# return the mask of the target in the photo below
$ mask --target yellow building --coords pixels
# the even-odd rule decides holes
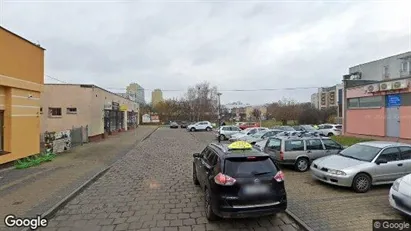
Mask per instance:
[[[6,163],[15,160],[40,153],[40,96],[44,83],[44,49],[38,45],[34,44],[0,26],[0,151],[0,164]]]
[[[163,101],[163,95],[161,90],[159,89],[155,89],[152,93],[152,106],[155,107],[158,103]]]

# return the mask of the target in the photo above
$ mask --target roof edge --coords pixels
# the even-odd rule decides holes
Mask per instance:
[[[1,29],[13,35],[14,36],[18,37],[18,38],[23,40],[38,48],[43,50],[43,51],[47,50],[41,46],[40,45],[30,41],[30,40],[27,39],[9,30],[2,26],[0,26],[0,30]]]

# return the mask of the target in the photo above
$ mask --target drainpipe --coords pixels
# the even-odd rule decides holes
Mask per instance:
[[[347,125],[346,121],[347,109],[347,100],[346,96],[347,90],[347,80],[343,79],[343,83],[342,100],[342,113],[343,131],[343,135],[347,134],[346,133],[346,129]]]

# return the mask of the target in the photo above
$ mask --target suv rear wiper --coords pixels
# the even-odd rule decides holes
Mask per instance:
[[[265,175],[263,174],[273,173],[271,171],[261,172],[257,172],[253,171],[252,173],[254,176]]]

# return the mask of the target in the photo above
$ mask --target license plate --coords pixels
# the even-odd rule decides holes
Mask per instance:
[[[261,194],[266,193],[270,190],[269,189],[266,185],[253,185],[251,186],[245,186],[243,191],[245,195]]]

